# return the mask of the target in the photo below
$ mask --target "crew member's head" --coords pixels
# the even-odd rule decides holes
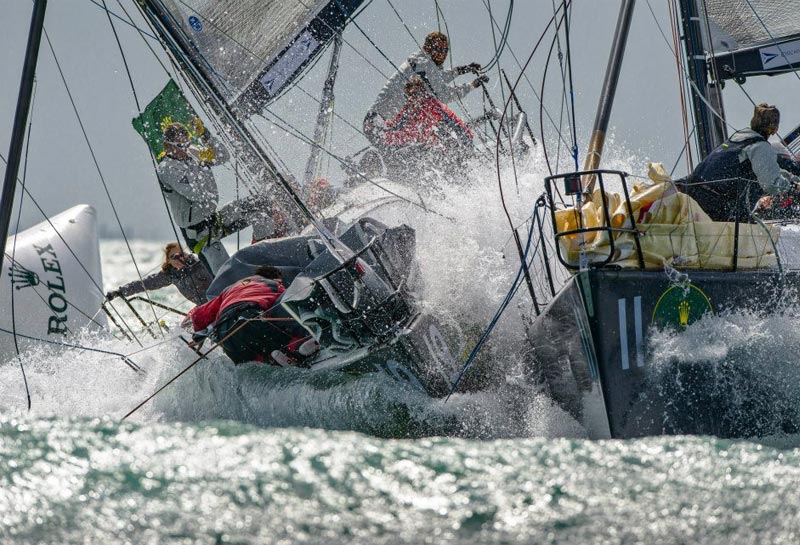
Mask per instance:
[[[404,90],[407,100],[421,100],[424,96],[424,83],[421,77],[417,75],[412,75],[405,84]]]
[[[268,265],[261,265],[255,269],[254,274],[269,279],[281,281],[282,279],[282,274],[280,270],[276,267]]]
[[[177,242],[169,242],[164,249],[164,261],[162,264],[161,268],[163,272],[168,272],[170,267],[180,270],[186,266],[186,262],[187,256]]]
[[[188,129],[182,124],[177,122],[173,122],[166,126],[163,131],[163,143],[165,151],[169,153],[179,150],[186,150],[189,146],[190,138]]]
[[[449,41],[447,36],[440,32],[432,32],[426,36],[423,47],[423,51],[439,66],[443,64],[447,56],[449,49]]]
[[[780,120],[780,115],[779,111],[775,106],[763,103],[756,106],[750,124],[752,130],[760,134],[765,138],[768,138],[772,135],[777,133]]]

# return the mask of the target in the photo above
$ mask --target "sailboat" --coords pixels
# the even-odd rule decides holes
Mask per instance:
[[[257,244],[236,253],[222,270],[209,292],[212,297],[228,284],[252,273],[255,265],[272,264],[282,268],[288,288],[282,302],[284,309],[318,341],[321,350],[303,364],[312,372],[336,370],[352,374],[381,372],[437,397],[447,394],[458,370],[464,341],[460,333],[423,311],[414,291],[414,229],[402,224],[403,213],[428,209],[418,190],[390,180],[355,174],[364,182],[341,200],[325,222],[312,212],[285,171],[281,169],[256,119],[261,110],[284,93],[329,44],[335,49],[341,46],[340,32],[362,4],[361,0],[341,0],[293,3],[244,1],[233,7],[225,3],[155,0],[136,3],[177,68],[176,76],[183,90],[195,97],[215,132],[229,144],[241,161],[238,172],[245,190],[258,191],[270,188],[283,192],[282,204],[290,206],[308,229],[302,234]],[[3,204],[9,208],[2,216],[7,227],[10,210],[19,154],[11,153],[4,188]],[[328,114],[336,71],[336,56],[334,52],[319,113],[318,132],[324,130],[323,121]],[[35,64],[36,48],[29,48],[20,103],[26,101]],[[30,40],[37,43],[46,2],[36,1]],[[520,111],[512,123],[517,144],[521,142],[527,120]],[[389,226],[372,216],[389,208],[398,224]],[[19,153],[23,132],[17,130],[12,141]],[[16,127],[24,126],[26,114],[23,103]],[[313,142],[315,154],[322,146]],[[313,153],[308,165],[318,161]]]
[[[664,331],[679,335],[716,315],[746,312],[756,315],[789,313],[800,288],[800,272],[790,252],[796,250],[796,228],[750,216],[727,222],[712,222],[659,165],[651,165],[649,182],[631,179],[626,172],[601,169],[600,160],[635,2],[623,0],[585,168],[547,177],[540,205],[548,209],[549,220],[535,235],[543,249],[531,259],[531,266],[550,281],[537,295],[543,309],[530,328],[529,336],[533,351],[529,373],[563,409],[584,425],[592,438],[624,438],[664,434],[711,434],[728,437],[755,436],[797,432],[800,416],[790,383],[758,362],[712,362],[689,355],[658,366],[653,364],[653,343]],[[747,78],[788,73],[795,77],[800,64],[800,21],[795,7],[781,1],[719,0],[679,0],[681,31],[685,47],[685,71],[700,159],[727,139],[721,88],[726,82],[743,84]],[[784,143],[792,145],[791,133]]]

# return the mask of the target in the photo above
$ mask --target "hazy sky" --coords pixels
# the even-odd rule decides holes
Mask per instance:
[[[130,125],[131,118],[138,114],[131,87],[105,13],[92,0],[50,0],[45,26],[110,193],[129,237],[169,239],[171,231],[146,146]],[[635,157],[644,169],[648,159],[672,165],[684,143],[674,55],[661,35],[655,20],[669,36],[668,0],[638,1],[612,120],[613,147],[607,153]],[[49,215],[85,201],[99,210],[102,236],[118,236],[119,230],[47,41],[42,41],[27,170],[28,188]],[[618,0],[575,0],[572,27],[572,51],[577,122],[582,153],[589,135],[619,6]],[[386,75],[393,67],[352,26],[346,30],[337,90],[336,111],[357,127],[385,78],[356,54],[364,55]],[[33,1],[0,0],[0,153],[7,154],[21,69]],[[493,55],[491,30],[485,0],[439,0],[450,32],[454,63],[485,62]],[[115,21],[142,108],[163,87],[168,77],[147,46],[156,49],[163,62],[165,57],[155,39],[143,39],[131,26]],[[397,66],[417,47],[385,0],[374,0],[357,21]],[[508,44],[519,59],[525,60],[553,12],[553,0],[517,0]],[[783,113],[784,131],[800,123],[800,80],[794,75],[748,81],[746,88],[755,100],[779,104]],[[437,25],[432,0],[393,0],[418,42]],[[297,90],[285,96],[273,107],[305,133],[312,134],[317,104]],[[277,129],[270,140],[281,157],[296,173],[301,171],[310,149]],[[737,85],[728,83],[724,96],[729,120],[736,128],[746,125],[753,109]],[[339,121],[334,125],[333,150],[342,156],[365,146],[364,138]],[[554,60],[549,73],[545,102],[556,119],[559,114],[560,73]],[[327,55],[300,84],[307,92],[319,97]],[[542,68],[551,41],[546,38],[526,74],[539,90]],[[108,8],[125,19],[123,8],[144,28],[132,0],[107,0]],[[521,86],[518,91],[537,131],[538,105],[530,87]],[[23,225],[30,225],[43,219],[29,202],[23,206]],[[513,79],[520,71],[507,50],[501,63]],[[508,4],[506,0],[490,0],[496,18],[504,20]],[[466,103],[480,113],[478,92]],[[491,82],[498,104],[497,74],[491,73]],[[339,177],[339,169],[333,164],[330,169],[331,179]]]

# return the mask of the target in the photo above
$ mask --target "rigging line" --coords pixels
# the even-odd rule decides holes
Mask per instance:
[[[561,78],[562,89],[559,114],[559,124],[558,129],[560,133],[563,128],[564,115],[567,99],[567,94],[566,75],[563,62],[563,55],[559,33],[557,31],[556,36],[556,41]],[[556,152],[556,172],[560,172],[561,143],[559,139]],[[551,5],[555,14],[557,11],[556,0],[551,0]],[[575,129],[574,125],[570,127],[570,131],[574,133]],[[549,60],[545,65],[545,70],[547,72]],[[542,124],[541,113],[540,111],[540,125]]]
[[[696,131],[696,127],[693,127],[692,130],[686,138],[684,144],[680,153],[675,163],[670,171],[670,178],[673,175],[682,157],[687,151],[689,148],[689,144],[691,139],[694,135]]]
[[[447,20],[443,11],[437,1],[436,6],[438,10],[437,17],[440,12],[442,21],[444,23],[445,33],[449,38],[450,34],[449,28]],[[469,118],[469,111],[461,98],[461,97],[456,96],[456,101],[459,105],[465,118]],[[454,65],[453,61],[454,55],[453,50],[454,52],[452,41],[448,38],[450,49],[448,59],[451,71],[454,70]],[[487,160],[489,157],[488,153],[485,153]],[[440,28],[438,32],[442,32]],[[485,88],[484,91],[488,93]]]
[[[135,407],[122,417],[122,421],[126,419],[180,377],[201,361],[205,359],[210,353],[224,342],[230,338],[246,325],[253,321],[258,317],[265,315],[278,305],[278,303],[256,315],[256,317],[243,320],[240,324],[235,327],[223,338],[218,341],[203,354],[202,354],[189,365]]]
[[[579,166],[576,120],[574,92],[573,74],[571,56],[571,38],[569,25],[573,10],[571,4],[567,9],[566,0],[564,0],[564,16],[566,49],[567,53],[567,64],[569,79],[570,93],[571,131],[573,138],[573,154],[575,165],[575,169],[578,170]],[[558,28],[555,33],[558,35]]]
[[[499,63],[499,60],[506,46],[510,32],[511,23],[514,5],[514,0],[509,0],[509,7],[507,13],[506,20],[502,31],[499,49],[495,41],[495,52],[494,56],[481,70],[485,72],[494,67],[494,65]],[[487,5],[490,15],[490,20],[493,19],[491,8],[491,0],[487,0]],[[493,37],[494,39],[494,26],[491,24]]]
[[[561,25],[565,20],[566,13],[559,21],[545,62],[542,74],[541,90],[540,91],[542,97],[544,97],[547,77],[549,70],[550,63],[555,46],[558,33]],[[539,109],[540,123],[540,130],[543,154],[548,171],[552,177],[553,173],[550,162],[544,132],[543,113],[542,102]],[[556,17],[559,9],[555,9],[552,16]],[[570,130],[574,138],[575,132],[574,127]],[[562,79],[562,86],[566,87],[565,83]],[[564,94],[561,96],[563,101]]]
[[[521,284],[520,280],[523,272],[527,267],[527,256],[531,249],[531,243],[536,222],[532,222],[531,227],[528,232],[528,238],[524,254],[523,260],[517,270],[517,274],[513,281],[509,290],[494,315],[474,346],[460,372],[450,389],[445,401],[446,403],[455,391],[471,365],[472,364],[502,315],[516,294]],[[535,257],[543,237],[539,237],[531,258]]]
[[[127,21],[120,16],[110,10],[106,6],[104,1],[102,6],[95,0],[88,0],[88,1],[106,12],[115,18],[137,30],[141,34],[149,38],[157,40],[157,37],[144,31],[144,30],[131,21],[133,20]],[[120,5],[121,9],[123,7]]]
[[[152,38],[158,41],[160,41],[158,37],[147,33],[138,26],[133,23],[133,19],[122,3],[122,0],[116,0],[119,6],[128,18],[129,24],[135,28],[142,39],[143,42],[153,55],[153,56],[168,76],[170,76],[169,71],[153,48],[149,41],[145,38],[148,37]]]
[[[342,165],[346,165],[346,161],[323,147],[314,142],[268,108],[264,111],[269,113],[275,119],[268,120],[297,139],[305,143],[318,148],[323,152],[329,155]],[[452,221],[453,219],[437,211],[427,207],[423,204],[418,203],[404,197],[396,193],[365,176],[357,171],[356,175],[372,185],[393,196],[423,210],[428,213],[431,213]]]
[[[130,70],[126,57],[115,26],[111,17],[110,11],[107,9],[106,0],[102,0],[107,16],[109,24],[111,28],[122,59],[126,74],[128,78],[132,94],[138,111],[141,112],[141,107]],[[157,321],[157,316],[154,307],[150,304],[154,319]],[[146,296],[149,302],[149,293],[146,293]],[[140,280],[143,280],[140,273]],[[131,255],[132,259],[135,259],[132,254]]]
[[[38,203],[30,191],[24,185],[22,189],[41,214],[45,220],[61,241],[87,276],[92,284],[97,288],[101,295],[105,295],[101,286],[99,286],[83,263],[69,244],[64,238]],[[119,317],[130,331],[130,327],[125,321],[119,313],[117,313]],[[8,164],[6,159],[0,152],[0,160],[2,160],[4,164]],[[104,327],[101,323],[97,325]],[[21,181],[18,177],[17,182]]]
[[[771,40],[775,41],[776,40],[767,26],[752,4],[750,0],[745,0],[745,1]],[[800,75],[794,70],[798,67],[797,63],[790,62],[788,57],[781,45],[776,43],[775,45],[778,49],[781,55],[787,63],[787,65],[791,68],[794,75],[800,82]]]
[[[120,357],[126,365],[137,372],[142,372],[142,368],[136,364],[125,355],[117,352],[105,350],[74,344],[40,338],[18,333],[17,335],[23,338],[59,346],[63,346],[80,350],[85,351],[95,352],[112,355]],[[10,331],[0,327],[0,332],[9,333]]]
[[[509,91],[509,97],[505,103],[502,115],[504,118],[517,87],[533,57],[547,34],[548,30],[556,21],[557,13],[554,13],[533,48],[513,86]],[[500,168],[500,136],[498,133],[495,149],[495,159],[498,187],[502,206],[510,227],[514,228],[514,224],[507,207],[503,190],[501,173]],[[517,231],[514,230],[515,240],[520,259],[522,270],[524,270],[527,285],[535,305],[536,301],[535,294],[524,254],[522,248]],[[564,11],[562,18],[566,17],[571,0],[564,0],[562,7]]]
[[[135,258],[129,241],[126,235],[112,198],[109,191],[103,174],[84,125],[71,92],[49,36],[45,28],[44,34],[64,86],[75,114],[96,169],[100,180],[108,199],[113,213],[120,229],[120,232],[125,242],[140,281],[143,281],[142,276]]]
[[[529,77],[523,71],[523,77],[529,87],[539,103],[543,107],[542,100]],[[510,44],[507,48],[512,57],[516,63],[518,68],[522,68],[522,64]],[[555,130],[558,131],[558,128],[548,109],[545,106],[544,111],[546,116]],[[493,17],[490,17],[495,27],[499,29],[499,25]],[[482,0],[486,8],[486,5],[487,0]],[[568,141],[564,140],[564,144],[568,145]],[[561,137],[560,132],[558,137]]]
[[[674,55],[677,75],[679,95],[681,108],[683,133],[686,143],[686,164],[687,172],[692,172],[693,168],[693,157],[691,147],[688,146],[689,142],[689,116],[686,103],[687,91],[682,75],[683,63],[684,61],[680,53],[680,40],[678,26],[678,8],[674,2],[670,2],[668,5],[673,40],[672,51]],[[647,0],[652,15],[660,32],[666,41],[666,37],[658,21],[652,8]],[[695,133],[696,125],[694,122],[694,110],[692,110],[692,133]]]
[[[497,41],[495,27],[491,22],[492,17],[493,17],[491,9],[491,0],[487,0],[490,17],[490,26],[495,53],[495,57],[499,58]],[[505,93],[501,77],[502,71],[499,61],[497,64],[498,79],[500,82],[501,98],[504,103],[505,100]]]
[[[390,0],[386,0],[388,4],[394,12],[397,17],[400,21],[411,38],[414,42],[417,47],[421,49],[421,45],[416,39],[408,26],[398,11]]]
[[[24,190],[27,179],[27,171],[33,121],[33,117],[38,81],[35,75],[31,93],[31,101],[30,114],[28,120],[28,129],[26,139],[25,153],[21,183],[23,190],[20,194],[14,239],[12,246],[10,269],[15,262],[16,249],[25,194]],[[11,319],[13,340],[16,356],[18,360],[26,394],[27,404],[28,411],[31,409],[31,396],[23,361],[20,355],[16,326],[15,301],[15,290],[12,281],[11,295],[10,299],[11,305]],[[2,264],[0,261],[0,270]]]

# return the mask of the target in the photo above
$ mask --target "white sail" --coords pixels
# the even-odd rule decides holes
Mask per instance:
[[[146,3],[159,14],[160,21],[226,102],[231,104],[238,100],[263,104],[276,97],[293,78],[319,53],[330,38],[339,31],[363,0],[239,0],[235,2],[222,2],[214,0],[154,0]]]

